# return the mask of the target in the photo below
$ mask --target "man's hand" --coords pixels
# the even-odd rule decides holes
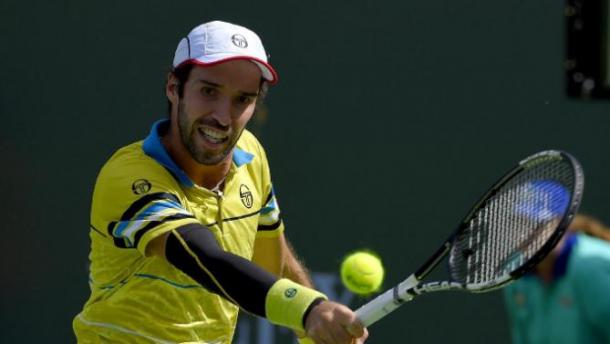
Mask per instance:
[[[311,339],[317,344],[359,344],[364,343],[368,336],[368,330],[361,325],[354,312],[347,307],[338,303],[330,301],[323,301],[312,309],[307,317],[305,324],[306,336]]]

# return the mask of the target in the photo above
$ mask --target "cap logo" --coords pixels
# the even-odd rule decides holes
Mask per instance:
[[[248,43],[246,39],[243,35],[239,34],[233,34],[235,35],[231,36],[232,43],[236,46],[240,48],[246,48],[248,47]]]

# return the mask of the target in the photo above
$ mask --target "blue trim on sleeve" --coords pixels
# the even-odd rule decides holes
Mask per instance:
[[[184,208],[179,204],[174,202],[168,201],[170,202],[155,202],[138,215],[135,219],[138,220],[143,219],[149,216],[153,215],[158,212],[164,211],[169,208],[170,209],[176,209],[184,212]]]
[[[125,239],[129,241],[129,239],[122,236],[123,232],[131,223],[131,221],[121,221],[117,227],[113,232],[113,236],[117,238],[121,238]]]
[[[265,207],[261,209],[261,215],[265,215],[272,212],[277,209],[277,205],[274,197],[273,199],[269,201]]]

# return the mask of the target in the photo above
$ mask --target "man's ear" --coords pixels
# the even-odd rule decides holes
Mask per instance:
[[[166,86],[165,89],[166,95],[169,101],[173,104],[177,104],[179,99],[178,88],[179,81],[178,80],[170,71],[167,76]]]

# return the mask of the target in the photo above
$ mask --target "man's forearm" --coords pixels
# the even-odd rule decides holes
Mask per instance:
[[[327,297],[321,293],[289,279],[275,276],[254,263],[242,257],[223,250],[218,244],[214,235],[208,228],[198,224],[193,224],[180,227],[172,231],[165,241],[165,256],[167,261],[199,283],[208,290],[223,297],[246,311],[268,319],[272,323],[288,327],[296,331],[305,331],[305,320],[311,309]],[[244,284],[249,288],[243,288]]]
[[[272,238],[258,238],[256,242],[252,260],[267,271],[279,277],[287,278],[295,282],[308,287],[312,287],[313,285],[309,274],[303,263],[298,259],[294,250],[282,232],[280,236]]]
[[[302,285],[312,288],[314,287],[310,275],[308,271],[304,265],[297,257],[291,244],[286,240],[284,240],[285,245],[284,258],[284,265],[281,277],[287,278]]]

